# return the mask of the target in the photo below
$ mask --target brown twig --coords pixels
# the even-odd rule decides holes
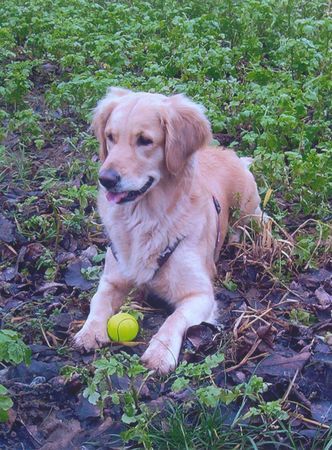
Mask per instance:
[[[329,426],[323,423],[316,421],[312,419],[309,419],[305,417],[301,414],[295,413],[289,414],[291,415],[297,419],[298,419],[316,426],[319,427],[323,428],[327,430],[331,429],[330,428]]]
[[[284,403],[287,399],[292,389],[299,372],[299,369],[297,369],[292,379],[289,384],[287,389],[284,394],[281,400],[281,403]]]
[[[257,338],[252,347],[245,357],[241,360],[241,362],[234,366],[229,368],[225,369],[225,372],[228,373],[239,368],[244,365],[253,354],[256,350],[262,341],[262,339],[258,338]]]
[[[45,332],[42,324],[40,320],[39,323],[41,330],[43,336],[46,342],[46,343],[49,348],[53,348],[48,339]]]

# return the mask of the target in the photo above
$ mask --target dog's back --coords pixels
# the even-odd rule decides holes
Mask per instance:
[[[215,147],[210,147],[198,151],[197,154],[199,169],[198,171],[199,183],[205,191],[206,190],[216,197],[223,211],[221,228],[222,232],[222,238],[224,239],[227,232],[229,213],[230,209],[238,209],[241,216],[250,216],[259,207],[260,201],[255,180],[249,169],[251,162],[251,158],[239,158],[234,151]]]

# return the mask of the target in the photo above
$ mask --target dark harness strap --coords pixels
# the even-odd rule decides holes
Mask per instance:
[[[180,237],[182,238],[177,238],[173,245],[171,246],[168,245],[163,252],[161,252],[157,260],[158,267],[157,268],[154,274],[154,276],[158,273],[161,268],[167,261],[171,255],[173,253],[180,243],[184,238],[185,237]]]
[[[161,268],[167,261],[172,254],[176,249],[180,243],[185,237],[178,237],[175,242],[171,245],[167,245],[167,246],[159,255],[157,259],[157,268],[154,273],[153,278],[154,278]],[[216,240],[214,258],[217,262],[219,255],[219,245],[221,237],[221,232],[220,217],[221,207],[217,199],[213,195],[213,200],[216,211],[218,216],[217,229],[217,235]],[[117,253],[111,240],[109,246],[114,257],[118,262]]]
[[[214,253],[214,261],[217,262],[219,258],[221,235],[221,229],[220,216],[221,208],[220,204],[216,198],[217,197],[213,196],[213,200],[214,204],[217,214],[217,232],[215,248]]]
[[[167,261],[171,255],[173,253],[180,243],[184,238],[185,237],[180,237],[182,238],[177,238],[173,245],[168,245],[163,252],[160,253],[157,259],[157,264],[158,266],[154,273],[153,278],[154,278],[161,268]],[[117,252],[116,252],[113,244],[111,240],[108,246],[111,250],[112,254],[116,261],[118,261],[117,254]]]

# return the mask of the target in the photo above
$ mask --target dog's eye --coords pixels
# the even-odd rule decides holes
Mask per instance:
[[[113,135],[112,134],[108,134],[107,137],[110,142],[113,142],[114,138],[113,140]]]
[[[147,138],[146,138],[143,136],[139,136],[137,141],[137,145],[140,146],[146,146],[152,144],[153,141],[151,139]]]

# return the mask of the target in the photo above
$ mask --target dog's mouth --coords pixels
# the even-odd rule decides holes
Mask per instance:
[[[154,181],[154,178],[150,176],[147,182],[143,187],[138,190],[133,191],[113,192],[109,190],[106,193],[106,198],[111,202],[113,202],[117,204],[120,204],[128,202],[133,201],[137,198],[145,193],[152,185]]]

